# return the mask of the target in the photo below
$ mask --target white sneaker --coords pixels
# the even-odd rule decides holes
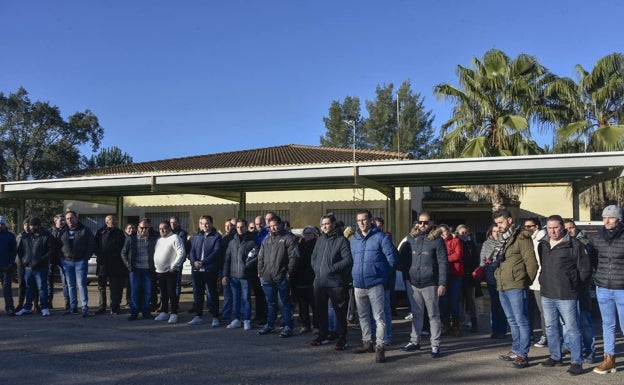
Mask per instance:
[[[241,327],[241,323],[240,320],[236,319],[235,319],[229,324],[228,324],[226,328],[229,329],[233,329]],[[213,328],[214,326],[214,320],[213,322]]]
[[[200,325],[204,323],[203,319],[201,317],[197,316],[195,316],[192,320],[187,323],[190,325]]]
[[[162,312],[157,316],[155,317],[155,321],[164,321],[168,319],[168,314],[166,312]]]
[[[406,320],[412,320],[413,318],[413,313],[410,313],[403,318]]]
[[[251,330],[251,321],[249,320],[244,320],[243,323],[243,327],[245,331]]]
[[[213,328],[221,326],[220,325],[220,323],[218,318],[216,317],[214,317],[212,321],[212,325],[211,325]]]
[[[169,317],[168,324],[176,324],[178,322],[178,318],[177,314],[171,314]]]
[[[22,316],[26,314],[32,314],[32,310],[27,309],[23,308],[22,309],[14,314],[17,316]]]
[[[50,316],[50,312],[49,309],[45,308],[47,309],[42,309],[41,312],[42,316],[47,317],[45,316]]]

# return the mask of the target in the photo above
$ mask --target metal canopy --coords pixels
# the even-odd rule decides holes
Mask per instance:
[[[12,201],[37,198],[50,199],[71,199],[114,204],[116,197],[146,195],[179,194],[197,194],[214,196],[239,202],[242,193],[263,191],[332,189],[351,188],[356,185],[377,189],[387,195],[396,187],[425,186],[456,186],[502,184],[524,184],[569,183],[578,191],[600,182],[624,176],[624,152],[599,153],[547,155],[523,157],[506,157],[427,160],[407,160],[336,164],[264,167],[239,169],[218,169],[188,172],[169,172],[148,174],[99,176],[11,182],[0,183],[0,205],[9,205]]]

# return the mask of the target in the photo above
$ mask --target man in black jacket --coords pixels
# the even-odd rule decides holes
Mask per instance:
[[[622,209],[614,204],[605,208],[602,214],[603,226],[593,238],[593,244],[597,254],[598,262],[594,280],[596,287],[596,294],[601,314],[604,345],[604,361],[592,371],[601,374],[615,372],[615,344],[616,320],[619,319],[620,327],[624,329],[624,314],[621,310],[624,299],[624,226]]]
[[[15,314],[19,316],[32,313],[33,299],[36,290],[39,294],[40,307],[42,316],[49,316],[50,312],[48,308],[47,289],[49,266],[49,262],[55,252],[55,244],[52,235],[45,229],[41,229],[41,221],[39,217],[34,217],[29,220],[29,231],[23,234],[17,249],[17,253],[24,270],[24,279],[26,287],[26,301],[22,309]]]
[[[319,332],[317,338],[311,341],[311,345],[316,346],[329,343],[328,334],[328,299],[331,299],[336,316],[338,333],[338,340],[334,348],[336,350],[344,350],[346,346],[347,326],[347,308],[349,300],[349,293],[348,286],[350,282],[353,261],[349,241],[336,228],[337,223],[334,215],[329,214],[321,217],[321,229],[322,233],[317,240],[311,258],[312,267],[314,271],[314,289],[315,311],[318,320]]]
[[[100,229],[96,234],[95,238],[96,244],[95,249],[95,253],[97,260],[97,268],[99,299],[99,307],[95,314],[104,314],[106,311],[106,305],[107,301],[106,290],[107,284],[110,286],[111,314],[118,314],[120,310],[120,306],[123,288],[125,286],[128,275],[128,271],[121,258],[121,253],[126,237],[123,231],[117,227],[117,220],[115,216],[108,214],[105,218],[105,226]]]
[[[585,283],[591,276],[591,262],[587,256],[584,245],[565,231],[563,220],[560,215],[552,215],[547,220],[547,235],[538,241],[538,253],[541,264],[541,272],[539,278],[542,307],[544,315],[547,340],[553,342],[561,340],[560,325],[560,318],[566,326],[569,339],[569,345],[571,356],[571,365],[567,372],[572,375],[577,375],[583,373],[582,364],[581,336],[578,303],[579,296]],[[561,343],[548,343],[550,357],[541,363],[543,367],[562,366]]]

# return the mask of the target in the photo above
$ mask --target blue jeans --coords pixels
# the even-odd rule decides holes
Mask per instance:
[[[490,312],[491,330],[493,334],[499,334],[506,335],[507,331],[507,322],[505,314],[502,307],[496,286],[488,284],[488,290],[490,299],[491,307]]]
[[[77,287],[79,287],[82,308],[88,308],[87,276],[88,268],[88,260],[83,260],[73,261],[62,259],[61,263],[67,282],[71,309],[77,309]]]
[[[228,320],[232,318],[233,303],[234,299],[233,296],[233,292],[230,283],[226,285],[222,285],[223,295],[224,301],[223,299],[222,314],[222,319]],[[245,318],[248,319],[250,318]]]
[[[461,314],[461,306],[460,297],[463,286],[461,276],[453,276],[449,275],[447,282],[446,292],[444,296],[439,297],[440,305],[440,314],[443,319],[453,318],[454,322],[457,322],[457,326],[459,327],[459,322]]]
[[[152,279],[150,269],[140,269],[134,268],[130,273],[131,297],[130,310],[132,315],[137,315],[140,311],[144,316],[151,314],[150,304],[152,285]]]
[[[616,320],[619,316],[621,330],[624,330],[624,290],[616,290],[600,287],[596,287],[596,293],[602,319],[602,323],[604,346],[604,353],[612,355],[615,355],[615,344]]]
[[[283,320],[286,326],[293,328],[292,306],[291,302],[289,285],[287,279],[283,279],[279,284],[272,282],[268,282],[261,278],[261,284],[267,300],[268,308],[267,324],[270,328],[274,327],[274,322],[277,315],[277,298],[279,297],[281,313],[282,313]]]
[[[3,295],[5,303],[5,311],[13,310],[14,306],[12,288],[12,273],[15,269],[15,266],[11,267],[4,267],[0,268],[0,278],[3,288]]]
[[[499,295],[501,303],[511,330],[512,338],[512,351],[518,355],[527,358],[530,346],[530,337],[531,333],[527,316],[528,312],[528,290],[524,289],[512,289],[504,291],[500,291]]]
[[[42,269],[33,269],[26,267],[24,270],[26,290],[26,300],[24,306],[25,309],[32,310],[35,289],[39,292],[40,309],[48,309],[48,276],[49,270],[47,267]]]
[[[233,278],[229,278],[229,286],[231,289],[233,300],[233,318],[240,320],[251,320],[251,299],[249,287],[249,283],[247,279]],[[224,304],[224,310],[225,308],[225,302]]]
[[[590,311],[580,310],[580,326],[582,341],[582,353],[583,359],[588,359],[592,361],[595,359],[595,338],[592,315]],[[563,347],[569,351],[569,337],[568,337],[566,325],[563,325],[563,332],[564,336],[563,341]]]
[[[569,340],[569,347],[571,355],[571,363],[582,364],[580,321],[579,320],[578,300],[565,300],[553,299],[542,296],[541,301],[545,322],[546,336],[549,342],[548,347],[551,358],[557,361],[562,360],[561,342],[561,338],[560,317],[566,326],[567,335]]]

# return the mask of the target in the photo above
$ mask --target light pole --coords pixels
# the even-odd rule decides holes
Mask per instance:
[[[343,122],[347,125],[352,127],[353,131],[353,162],[355,165],[356,161],[356,128],[355,121],[353,120],[343,120]]]

